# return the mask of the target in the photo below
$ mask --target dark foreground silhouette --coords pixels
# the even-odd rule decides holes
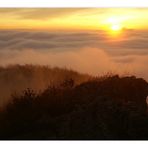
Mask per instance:
[[[144,80],[133,76],[131,77],[120,77],[117,75],[113,76],[99,78],[95,78],[81,84],[75,85],[74,79],[67,79],[63,81],[63,82],[56,86],[51,86],[39,93],[37,93],[30,89],[25,90],[21,95],[14,94],[12,97],[12,101],[9,102],[5,108],[1,110],[0,115],[0,139],[10,139],[17,140],[22,139],[29,140],[27,139],[38,140],[70,140],[117,140],[121,139],[125,140],[132,139],[144,140],[148,140],[148,116],[147,109],[146,98],[148,94],[148,83]]]

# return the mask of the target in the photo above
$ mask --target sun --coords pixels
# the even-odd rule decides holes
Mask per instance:
[[[111,29],[114,31],[119,31],[123,28],[118,24],[115,24],[111,26]]]
[[[122,28],[122,19],[119,17],[114,17],[116,16],[108,18],[106,23],[109,25],[110,30],[115,31],[113,32],[117,32],[121,30]]]
[[[110,16],[112,17],[108,17],[105,22],[106,28],[107,33],[108,31],[109,36],[114,37],[118,37],[118,38],[122,36],[123,34],[123,27],[124,29],[123,25],[124,23],[123,22],[123,18],[120,16]]]

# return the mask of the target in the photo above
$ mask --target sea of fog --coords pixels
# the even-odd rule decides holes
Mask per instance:
[[[33,64],[46,65],[70,68],[77,71],[94,75],[103,74],[107,72],[117,73],[122,74],[130,74],[145,78],[148,81],[148,65],[147,67],[148,59],[148,31],[132,30],[124,29],[122,31],[122,35],[114,36],[106,32],[100,30],[94,31],[44,31],[16,30],[0,30],[0,65],[21,64]]]

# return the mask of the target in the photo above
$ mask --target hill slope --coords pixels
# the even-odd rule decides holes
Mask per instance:
[[[12,65],[10,66],[4,67],[0,67],[0,106],[4,105],[9,101],[10,97],[11,94],[15,92],[19,93],[28,88],[34,89],[35,91],[39,91],[44,89],[49,86],[53,85],[57,85],[63,81],[63,80],[71,78],[75,81],[76,84],[79,84],[83,82],[88,80],[90,77],[89,75],[85,74],[81,74],[76,72],[72,70],[59,68],[57,67],[52,68],[48,66],[28,65]]]
[[[148,118],[146,100],[145,100],[148,94],[148,84],[145,80],[134,77],[120,77],[116,74],[115,76],[105,77],[101,79],[98,78],[73,86],[73,79],[67,80],[55,87],[54,86],[46,88],[45,90],[37,94],[33,90],[29,89],[25,91],[20,95],[14,95],[11,102],[7,106],[4,110],[1,111],[0,117],[0,139],[62,139],[72,139],[76,140],[79,139],[83,140],[90,139],[110,139],[148,139]]]

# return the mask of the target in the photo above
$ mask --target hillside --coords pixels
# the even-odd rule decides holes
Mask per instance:
[[[36,91],[41,91],[49,86],[53,85],[57,85],[63,81],[65,79],[72,78],[75,82],[75,84],[79,84],[88,80],[89,78],[90,80],[90,76],[86,74],[81,74],[72,70],[64,68],[53,67],[53,68],[48,66],[30,65],[9,65],[11,66],[4,67],[0,67],[0,106],[4,105],[9,101],[11,94],[15,92],[18,93],[19,93],[28,88],[30,88]]]
[[[144,80],[133,76],[129,77],[120,77],[117,75],[92,79],[88,81],[75,85],[74,84],[74,80],[72,78],[68,78],[58,85],[54,86],[50,86],[45,89],[41,92],[37,93],[31,89],[27,89],[20,94],[19,95],[15,94],[13,95],[11,100],[3,110],[1,110],[0,117],[0,139],[27,139],[58,140],[65,139],[77,140],[79,139],[84,140],[89,139],[96,140],[110,140],[125,139],[123,140],[132,139],[148,139],[148,115],[147,111],[146,98],[148,94],[148,83]]]

